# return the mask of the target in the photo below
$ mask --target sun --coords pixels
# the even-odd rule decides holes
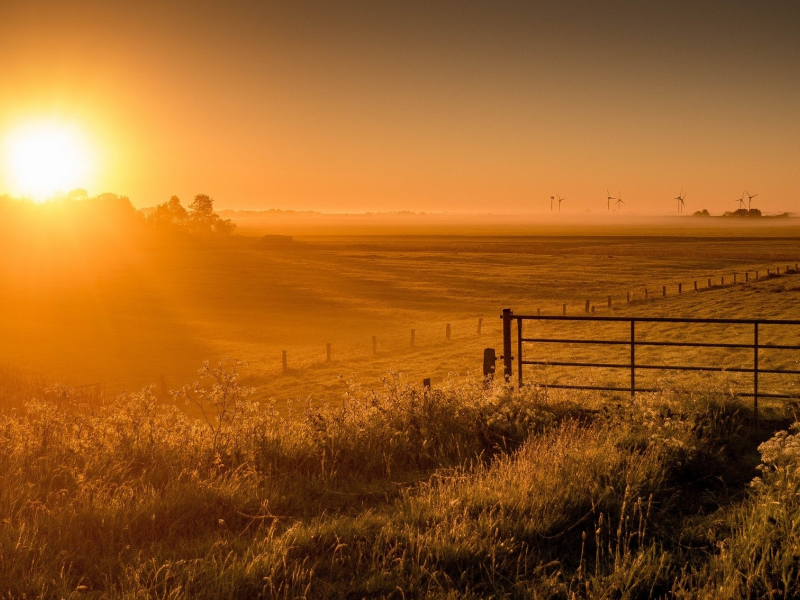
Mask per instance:
[[[86,188],[92,165],[90,149],[85,138],[77,127],[71,124],[50,121],[22,125],[7,134],[3,150],[5,171],[8,190],[13,194],[32,198],[37,201],[42,201],[58,193],[63,193],[79,187]]]

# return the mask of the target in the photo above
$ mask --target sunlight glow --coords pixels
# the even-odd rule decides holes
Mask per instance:
[[[92,165],[90,149],[79,129],[72,125],[50,121],[27,124],[12,131],[6,136],[3,151],[4,170],[6,175],[6,186],[12,194],[26,196],[39,202],[58,193],[64,193],[79,187],[86,188]]]

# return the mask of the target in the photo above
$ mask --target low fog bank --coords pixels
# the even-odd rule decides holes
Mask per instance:
[[[642,216],[633,214],[607,213],[557,213],[542,215],[416,213],[408,211],[378,213],[342,214],[272,209],[265,211],[245,211],[225,210],[218,213],[222,219],[229,219],[236,224],[238,233],[251,236],[270,234],[305,236],[328,235],[606,235],[671,235],[740,237],[800,237],[800,218],[790,215],[757,217],[705,216]]]

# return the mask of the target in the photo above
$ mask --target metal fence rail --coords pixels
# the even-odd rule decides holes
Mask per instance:
[[[800,375],[800,370],[764,368],[759,367],[759,352],[763,350],[800,350],[800,345],[774,344],[759,344],[759,327],[776,325],[785,326],[800,326],[800,320],[788,320],[652,317],[566,316],[515,315],[511,309],[504,309],[502,313],[504,342],[502,355],[505,379],[513,378],[512,322],[517,321],[517,369],[518,385],[523,386],[523,365],[624,369],[630,372],[630,385],[625,387],[557,384],[539,384],[550,388],[628,392],[633,396],[637,392],[652,392],[658,390],[651,388],[636,387],[636,372],[642,370],[724,372],[753,374],[753,392],[741,392],[739,396],[754,397],[754,415],[758,418],[758,398],[797,398],[800,394],[759,392],[759,374]],[[691,342],[636,340],[636,323],[711,324],[746,325],[752,327],[753,343]],[[636,364],[636,347],[683,347],[706,348],[753,349],[752,366],[741,367],[698,366],[694,365]],[[629,346],[631,359],[626,363],[610,363],[567,361],[525,360],[523,352],[524,344],[566,344],[616,346]],[[605,322],[614,323],[630,323],[630,339],[620,340],[546,337],[524,337],[523,332],[523,321]]]

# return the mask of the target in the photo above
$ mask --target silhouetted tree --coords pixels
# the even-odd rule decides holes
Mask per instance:
[[[157,206],[154,211],[148,218],[149,221],[157,225],[166,225],[181,228],[185,227],[189,216],[187,210],[181,205],[180,200],[177,196],[172,196],[169,201]]]
[[[198,234],[207,234],[211,233],[226,235],[230,234],[236,226],[231,221],[221,219],[213,210],[213,200],[207,195],[196,195],[193,202],[189,205],[188,210],[182,206],[177,196],[172,196],[168,202],[158,205],[148,218],[150,222],[156,225],[164,225]]]

